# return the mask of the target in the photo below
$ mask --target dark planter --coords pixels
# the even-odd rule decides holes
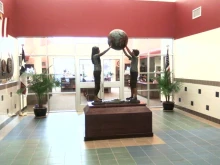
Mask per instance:
[[[163,102],[163,110],[166,111],[173,111],[174,107],[174,102]]]
[[[34,106],[33,110],[34,108],[34,113],[37,118],[46,117],[47,109],[46,107],[40,108],[35,108]]]

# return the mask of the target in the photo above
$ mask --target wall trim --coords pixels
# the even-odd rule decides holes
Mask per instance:
[[[215,118],[201,113],[195,111],[178,105],[175,105],[175,108],[177,108],[181,110],[189,113],[200,117],[208,120],[214,122],[218,124],[220,124],[220,119]]]
[[[174,78],[174,80],[181,81],[179,82],[185,83],[200,84],[201,85],[216,86],[220,87],[220,81],[214,81],[202,80],[190,79],[178,78]]]
[[[18,84],[17,80],[16,82],[9,82],[4,84],[0,84],[0,90],[2,90],[12,87],[19,85]]]

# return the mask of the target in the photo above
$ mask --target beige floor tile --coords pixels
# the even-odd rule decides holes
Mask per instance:
[[[110,147],[108,143],[96,143],[95,146],[97,148],[109,148]]]
[[[139,145],[135,142],[124,142],[122,143],[124,147],[129,146],[137,146]]]
[[[112,147],[122,147],[123,145],[121,141],[116,141],[118,142],[109,142],[109,146]]]
[[[109,143],[116,142],[121,142],[121,139],[109,139],[108,141]]]
[[[96,148],[94,142],[93,141],[89,141],[87,142],[83,142],[82,144],[82,148],[85,149],[95,149]]]
[[[110,149],[111,148],[116,147],[124,147],[124,145],[122,144],[109,144]]]
[[[119,140],[122,142],[134,142],[135,141],[134,138],[124,138]]]
[[[135,142],[139,145],[150,145],[152,143],[148,141],[138,141],[140,142]]]
[[[152,137],[154,138],[148,139],[148,142],[151,144],[165,144],[165,142],[161,139],[157,137]]]
[[[135,138],[133,139],[137,142],[145,142],[150,138],[146,137],[142,137],[140,138]]]
[[[134,139],[133,138],[130,138],[126,139],[121,139],[122,144],[125,146],[133,146],[138,145]]]
[[[96,143],[94,144],[103,143],[108,143],[110,141],[106,140],[96,140],[92,142]]]

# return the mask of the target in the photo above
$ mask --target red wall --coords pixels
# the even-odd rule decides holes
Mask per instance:
[[[180,38],[198,33],[206,31],[220,27],[220,0],[177,0],[176,5],[176,22],[175,39]],[[198,7],[202,5],[202,16],[198,18],[193,20],[192,17],[192,10]]]
[[[7,17],[8,19],[7,33],[13,36],[16,36],[15,31],[16,22],[15,11],[15,1],[13,0],[1,0],[2,4],[3,2],[4,8],[4,17]]]
[[[220,0],[179,0],[175,3],[156,2],[152,2],[129,0],[64,0],[43,0],[0,0],[3,2],[5,12],[4,16],[9,18],[8,21],[8,34],[16,37],[25,36],[106,36],[112,29],[119,28],[124,30],[128,33],[129,37],[173,37],[176,39],[202,32],[220,27],[220,12],[219,8],[220,4]],[[192,10],[202,5],[202,17],[192,20]]]
[[[16,0],[16,16],[17,20],[16,27],[16,37],[31,36],[107,36],[111,30],[118,28],[123,30],[127,33],[129,37],[174,37],[175,9],[175,3],[156,2],[152,2],[129,0],[57,0]]]

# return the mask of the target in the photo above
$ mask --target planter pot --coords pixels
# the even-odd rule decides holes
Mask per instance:
[[[173,111],[174,107],[174,102],[163,102],[163,110],[166,111]]]
[[[40,108],[35,108],[34,106],[33,110],[34,108],[34,113],[37,118],[39,118],[46,117],[47,109],[46,107]]]

